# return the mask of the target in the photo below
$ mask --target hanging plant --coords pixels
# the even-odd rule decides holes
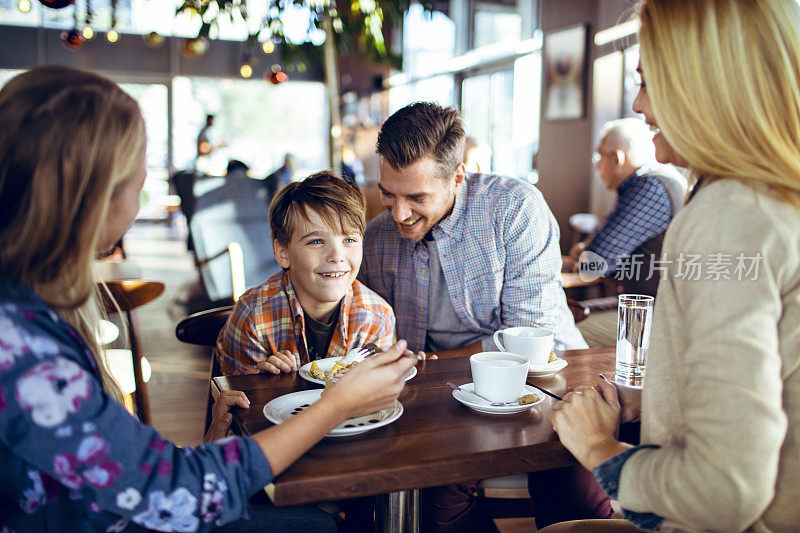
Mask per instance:
[[[324,14],[331,18],[331,28],[338,53],[359,53],[368,60],[375,62],[388,62],[393,68],[401,68],[402,57],[392,52],[387,46],[384,37],[384,28],[389,27],[399,27],[404,13],[412,4],[412,0],[267,0],[267,16],[261,21],[259,31],[255,33],[255,43],[270,41],[279,46],[282,59],[286,63],[319,64],[322,60],[322,48],[327,36],[323,26]],[[205,26],[216,28],[219,17],[228,16],[232,22],[237,14],[243,21],[248,21],[247,0],[184,0],[175,13],[191,13],[201,16]],[[308,13],[308,29],[304,37],[286,36],[283,21],[284,15],[291,10],[294,14],[304,11]],[[421,4],[429,11],[433,10],[433,1],[425,0]],[[208,37],[207,33],[199,36]]]
[[[260,0],[266,2],[266,15],[259,25],[260,29],[248,38],[246,48],[248,53],[254,53],[262,41],[265,53],[270,53],[275,48],[279,48],[284,65],[323,65],[330,117],[331,131],[329,141],[330,167],[339,168],[341,160],[341,148],[338,138],[333,132],[341,130],[339,79],[337,54],[356,53],[373,62],[387,62],[396,69],[402,66],[402,57],[389,49],[384,38],[384,29],[400,26],[405,12],[412,4],[412,0]],[[208,39],[211,26],[216,28],[219,17],[228,16],[232,22],[236,13],[245,23],[249,22],[246,0],[185,0],[175,12],[199,15],[203,22],[197,38]],[[296,18],[307,13],[308,21],[305,31],[298,35],[287,34],[283,17],[287,15]],[[277,84],[289,79],[283,70],[274,70],[264,76],[270,83]],[[420,0],[427,11],[433,11],[433,0]]]

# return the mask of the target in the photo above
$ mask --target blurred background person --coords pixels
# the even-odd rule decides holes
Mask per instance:
[[[214,124],[215,116],[211,114],[207,114],[205,124],[198,134],[197,141],[197,154],[195,162],[195,168],[198,172],[219,175],[225,175],[224,170],[227,162],[224,155],[220,151],[228,144],[224,139],[220,140]]]
[[[467,136],[465,139],[463,161],[466,171],[472,173],[488,173],[491,169],[491,149],[486,145],[478,141],[476,138]]]
[[[270,199],[278,189],[292,181],[295,169],[295,158],[293,154],[287,153],[284,157],[284,161],[281,167],[280,167],[274,171],[265,178],[265,185],[267,188]]]
[[[606,123],[601,130],[593,161],[606,188],[617,193],[617,200],[612,210],[597,232],[585,241],[576,243],[570,250],[570,258],[577,270],[583,252],[587,251],[603,259],[607,266],[604,274],[610,277],[617,276],[624,292],[656,296],[660,273],[652,271],[652,263],[660,257],[665,232],[671,221],[683,204],[686,191],[686,179],[671,166],[657,164],[652,140],[653,134],[641,119],[627,118]],[[621,259],[630,256],[634,262],[641,260],[641,268],[622,271]]]

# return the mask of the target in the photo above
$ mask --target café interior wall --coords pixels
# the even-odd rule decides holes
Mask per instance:
[[[561,247],[566,252],[573,237],[567,220],[574,213],[589,212],[593,193],[607,195],[606,191],[601,190],[593,191],[592,181],[597,179],[591,160],[596,132],[603,123],[597,124],[603,117],[595,115],[593,62],[613,48],[614,43],[601,49],[593,44],[594,35],[597,31],[614,26],[624,19],[634,2],[630,0],[543,0],[541,7],[541,24],[544,34],[580,24],[588,25],[584,100],[585,112],[581,118],[565,120],[549,120],[542,118],[538,159],[539,181],[538,186],[551,208],[561,229]],[[541,109],[545,108],[546,92],[542,91]]]

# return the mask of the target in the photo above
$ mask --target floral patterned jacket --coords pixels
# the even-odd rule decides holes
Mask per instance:
[[[252,439],[231,438],[193,448],[179,448],[163,439],[153,428],[142,424],[103,391],[96,363],[79,335],[29,289],[0,278],[0,531],[134,531],[142,529],[181,532],[207,530],[245,515],[249,496],[271,481],[272,473],[263,453]]]

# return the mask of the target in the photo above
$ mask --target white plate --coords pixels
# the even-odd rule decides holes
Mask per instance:
[[[513,414],[522,412],[543,401],[544,397],[542,393],[533,387],[526,384],[525,390],[520,392],[520,397],[524,394],[531,393],[535,394],[540,400],[529,404],[521,405],[495,406],[491,406],[491,403],[481,398],[476,397],[474,394],[467,395],[461,394],[461,391],[452,390],[452,395],[457,401],[478,412],[489,414]],[[459,386],[467,392],[473,392],[474,388],[472,383]]]
[[[313,389],[288,394],[275,398],[264,406],[263,412],[266,418],[276,424],[282,423],[312,404],[318,400],[322,393],[322,389]],[[391,408],[380,410],[374,413],[360,417],[345,420],[342,424],[332,430],[325,436],[330,437],[342,437],[360,434],[389,424],[398,419],[403,414],[403,407],[398,400]]]
[[[553,374],[561,370],[567,366],[568,362],[564,359],[556,357],[555,361],[550,362],[543,365],[533,366],[532,364],[529,368],[528,373],[529,377],[545,377]]]
[[[325,385],[325,381],[322,380],[315,377],[310,373],[311,363],[306,364],[301,366],[299,370],[300,376],[308,381],[319,384]],[[316,361],[319,367],[323,372],[328,373],[332,368],[335,362],[343,359],[343,357],[332,357],[328,358],[319,359]],[[417,373],[416,367],[412,367],[405,381],[407,381],[413,378]]]

